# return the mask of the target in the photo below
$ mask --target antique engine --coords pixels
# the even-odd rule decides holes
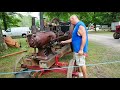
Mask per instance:
[[[15,77],[21,78],[23,77],[27,77],[31,78],[32,77],[36,78],[37,77],[41,77],[42,74],[43,76],[43,72],[48,71],[49,73],[49,70],[44,70],[47,69],[56,67],[58,68],[69,65],[67,64],[69,63],[61,62],[58,60],[65,55],[70,53],[72,48],[71,49],[70,44],[61,45],[60,42],[68,39],[72,37],[71,36],[73,29],[74,26],[72,25],[70,25],[70,27],[67,32],[65,29],[61,30],[61,25],[60,27],[59,19],[56,18],[52,20],[52,25],[49,25],[48,29],[47,27],[46,29],[43,23],[43,13],[40,12],[40,29],[39,31],[35,24],[35,17],[32,18],[32,25],[31,29],[32,34],[28,34],[27,37],[27,41],[30,47],[34,48],[34,53],[27,55],[24,56],[24,53],[23,56],[25,57],[20,57],[17,61],[14,70],[15,72],[20,71],[31,71],[28,73],[29,72],[19,73],[15,74]],[[66,73],[67,69],[66,70],[61,68],[61,72],[64,73]],[[57,71],[58,72],[57,68],[55,71],[55,72]],[[72,74],[72,73],[68,73],[69,74],[73,75]],[[69,72],[69,70],[67,71]],[[35,71],[36,70],[38,71]]]
[[[53,54],[56,54],[55,50],[56,50],[55,46],[57,45],[60,48],[63,46],[65,45],[61,45],[60,42],[60,41],[65,40],[67,40],[69,37],[69,32],[64,33],[60,30],[60,26],[58,25],[53,25],[49,28],[54,27],[53,29],[51,29],[45,30],[43,25],[45,24],[40,24],[41,29],[39,30],[36,28],[35,23],[35,19],[33,16],[32,21],[32,25],[31,30],[32,28],[32,34],[27,35],[27,40],[30,47],[34,48],[34,53],[33,55],[34,59],[41,60],[47,60],[49,59],[49,55],[51,54],[55,55]],[[41,15],[40,23],[43,23],[43,15]],[[54,20],[53,18],[52,22],[56,20],[58,19],[56,19]],[[38,52],[36,52],[36,49],[38,49]],[[43,14],[42,12],[41,14]],[[54,28],[56,27],[56,29]]]

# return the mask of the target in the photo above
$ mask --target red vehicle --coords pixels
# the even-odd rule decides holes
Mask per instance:
[[[116,28],[115,33],[113,35],[114,39],[119,39],[120,37],[120,25],[117,25]]]
[[[90,29],[94,29],[94,26],[91,26]]]

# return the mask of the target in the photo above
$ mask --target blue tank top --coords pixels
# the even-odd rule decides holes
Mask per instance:
[[[83,49],[83,52],[86,53],[88,52],[88,31],[85,25],[82,21],[79,21],[75,26],[73,31],[72,34],[72,39],[73,51],[77,53],[79,52],[82,41],[82,36],[79,36],[77,32],[78,32],[79,26],[81,25],[85,28],[86,32],[86,41],[85,45]]]

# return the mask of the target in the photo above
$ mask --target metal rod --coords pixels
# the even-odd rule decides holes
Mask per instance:
[[[44,23],[43,16],[43,12],[40,12],[40,30],[43,31],[44,29]]]
[[[36,25],[35,24],[35,17],[32,17],[32,26]]]

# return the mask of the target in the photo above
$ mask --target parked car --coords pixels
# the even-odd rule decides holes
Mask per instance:
[[[2,30],[3,36],[19,36],[26,37],[27,34],[31,33],[31,31],[29,27],[12,27],[14,28],[9,28],[5,31],[6,30]]]
[[[100,30],[101,29],[101,25],[96,25],[96,30]]]

